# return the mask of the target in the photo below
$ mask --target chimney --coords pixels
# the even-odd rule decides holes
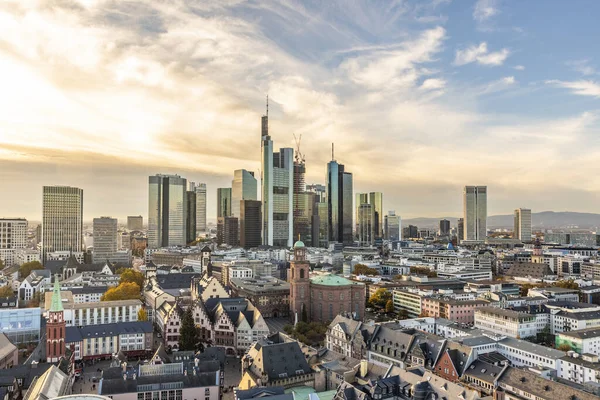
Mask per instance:
[[[367,375],[368,371],[368,361],[363,359],[360,362],[360,375],[361,377],[365,377]]]

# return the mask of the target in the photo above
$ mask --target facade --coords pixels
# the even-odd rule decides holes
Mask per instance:
[[[471,241],[483,241],[487,236],[487,186],[465,186],[463,194],[464,218],[464,240]]]
[[[16,261],[16,252],[27,247],[28,237],[28,222],[24,219],[0,219],[0,258],[4,263],[5,266],[12,266]]]
[[[365,359],[368,346],[368,338],[374,331],[376,327],[366,325],[360,321],[358,321],[343,315],[337,315],[330,324],[326,333],[325,346],[328,350],[341,354],[346,357],[350,357],[358,360]]]
[[[447,299],[432,297],[424,297],[422,300],[422,314],[426,314],[429,317],[437,317],[444,318],[451,321],[466,324],[473,324],[475,310],[480,307],[488,304],[488,302],[484,300],[461,300]]]
[[[359,198],[362,202],[362,194],[357,194],[357,234],[359,246],[373,246],[375,238],[374,235],[375,215],[374,210],[372,205],[367,203],[359,203]]]
[[[262,205],[261,201],[253,200],[242,200],[240,203],[240,217],[239,221],[240,225],[240,246],[246,249],[257,247],[261,245],[262,209]]]
[[[532,224],[531,209],[520,208],[514,210],[514,227],[513,238],[528,242],[532,240]]]
[[[195,187],[194,183],[191,183],[192,189],[186,192],[187,201],[186,210],[186,244],[194,242],[196,238],[197,229],[196,224],[197,217],[196,212],[197,207],[196,202],[196,196]]]
[[[113,261],[117,251],[117,219],[108,217],[93,218],[93,236],[94,240],[93,255],[93,262],[96,263],[108,261]]]
[[[327,164],[327,192],[328,214],[328,241],[338,243],[349,244],[353,244],[353,225],[352,221],[353,217],[353,181],[352,174],[345,171],[344,165],[338,163],[334,159]]]
[[[459,218],[457,222],[457,232],[458,237],[457,238],[459,243],[463,241],[465,239],[464,234],[464,218]]]
[[[148,222],[148,248],[155,248],[177,246],[183,246],[186,244],[187,222],[186,218],[187,202],[187,180],[177,175],[163,175],[159,174],[154,176],[149,176],[149,199]]]
[[[134,322],[138,321],[138,312],[143,306],[142,302],[136,298],[131,300],[100,301],[96,302],[77,303],[74,301],[63,302],[64,312],[64,320],[67,327],[73,326],[77,327],[128,322]]]
[[[81,252],[82,248],[83,210],[83,190],[75,187],[59,186],[43,186],[43,193],[42,239],[42,257],[45,263],[47,259],[47,253],[61,251]]]
[[[385,239],[389,240],[393,242],[402,240],[402,236],[401,217],[398,215],[396,215],[394,210],[390,210],[385,217],[384,222]]]
[[[41,320],[41,309],[37,307],[35,308],[25,308],[21,309],[11,308],[0,309],[0,325],[2,332],[8,337],[11,342],[15,344],[39,342],[41,336],[40,332]]]
[[[232,188],[217,188],[217,218],[224,218],[232,215]]]
[[[8,369],[13,367],[19,365],[18,358],[18,349],[8,338],[4,333],[0,333],[0,369]]]
[[[544,313],[536,314],[513,310],[487,306],[476,308],[474,318],[475,327],[499,334],[519,339],[528,337],[535,336],[550,324],[549,315]]]
[[[48,314],[46,324],[46,357],[49,362],[56,362],[66,354],[66,345],[65,341],[66,333],[66,323],[64,319],[64,312],[58,280],[56,280],[52,296],[50,308],[48,310]]]
[[[203,233],[207,231],[207,214],[206,210],[207,200],[207,189],[205,183],[199,183],[195,186],[196,202],[196,211],[195,209],[196,217],[196,235],[198,236]]]
[[[238,237],[239,229],[239,220],[237,217],[229,216],[230,217],[219,218],[217,222],[217,244],[224,244],[232,246],[237,246],[239,243]]]
[[[271,277],[258,277],[254,278],[250,277],[248,278],[231,278],[229,282],[233,296],[246,298],[252,302],[260,312],[264,318],[273,318],[289,316],[290,298],[290,283]]]
[[[130,231],[139,231],[143,230],[143,216],[139,215],[140,216],[128,216],[127,219],[127,229]]]
[[[571,350],[581,355],[584,354],[589,354],[600,355],[600,327],[594,327],[585,329],[569,331],[558,333],[555,338],[555,344],[557,348],[563,344],[568,344]]]
[[[21,265],[25,263],[36,261],[41,262],[40,252],[36,249],[28,249],[22,248],[24,249],[17,249],[14,254],[14,263],[17,265]]]
[[[241,218],[241,209],[240,202],[243,200],[257,200],[257,181],[254,176],[254,172],[248,171],[244,169],[234,170],[234,178],[232,182],[232,186],[231,199],[232,203],[231,210],[231,215],[235,217]]]

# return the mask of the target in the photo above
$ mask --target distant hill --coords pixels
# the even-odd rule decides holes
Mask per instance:
[[[600,214],[593,213],[563,212],[546,211],[532,214],[532,223],[534,228],[562,228],[577,227],[584,229],[600,227]],[[438,218],[420,218],[406,219],[402,221],[402,225],[406,226],[410,224],[420,227],[439,228],[439,219],[446,219],[450,221],[452,226],[456,226],[458,218],[454,217],[442,217]],[[507,215],[496,215],[488,217],[488,228],[512,228],[514,223],[512,214]]]

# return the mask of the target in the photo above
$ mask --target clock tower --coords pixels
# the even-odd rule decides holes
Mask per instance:
[[[310,320],[311,311],[310,308],[311,301],[310,294],[310,285],[309,274],[310,268],[309,263],[306,259],[306,249],[304,243],[300,240],[295,243],[293,248],[294,258],[290,265],[289,277],[290,287],[290,314],[294,322],[302,321],[304,315],[307,320]]]
[[[62,302],[58,280],[56,277],[51,301],[51,305],[48,311],[46,326],[46,348],[47,362],[58,362],[60,358],[65,356],[66,350],[65,346],[66,328],[66,323],[64,319],[64,310]]]

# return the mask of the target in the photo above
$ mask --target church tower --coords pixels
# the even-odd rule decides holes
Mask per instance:
[[[532,255],[531,260],[532,263],[544,263],[544,259],[542,247],[539,239],[538,237],[535,241]]]
[[[51,305],[48,311],[46,326],[46,353],[48,362],[58,362],[60,358],[65,356],[66,349],[65,348],[66,324],[64,317],[64,310],[62,302],[58,280],[56,277],[52,296]]]
[[[310,270],[309,263],[306,259],[306,249],[304,243],[300,240],[295,243],[293,248],[294,254],[294,259],[290,264],[289,278],[290,286],[290,314],[294,322],[302,321],[304,314],[309,322],[311,313],[310,307],[311,303],[309,272]]]

